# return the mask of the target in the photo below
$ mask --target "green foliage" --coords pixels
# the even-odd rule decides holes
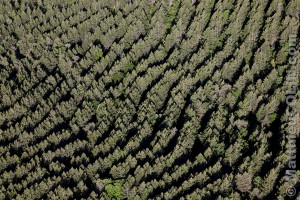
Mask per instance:
[[[270,124],[274,122],[276,120],[277,116],[277,114],[276,113],[272,113],[269,117],[269,122]]]
[[[246,128],[242,128],[241,131],[240,129],[238,133],[241,138],[245,138],[247,136],[248,132]]]
[[[76,1],[74,0],[66,0],[67,3],[70,4],[74,3]]]
[[[213,56],[213,52],[218,48],[221,48],[223,44],[223,42],[225,38],[226,34],[223,32],[216,40],[213,44],[209,45],[209,52],[211,56]]]
[[[252,54],[250,53],[246,55],[245,61],[247,65],[250,65],[252,61],[253,57],[252,59]]]
[[[95,100],[93,100],[92,103],[94,109],[96,110],[98,108],[99,102]]]
[[[0,199],[158,199],[264,199],[278,194],[278,199],[286,199],[285,184],[281,171],[285,161],[286,137],[275,133],[280,126],[284,132],[289,125],[283,105],[289,84],[286,71],[290,68],[290,34],[297,34],[296,20],[293,13],[295,0],[285,6],[283,1],[218,1],[180,0],[111,1],[107,0],[89,1],[64,0],[60,1],[6,1],[0,8],[3,14],[1,18],[0,71],[0,146]],[[269,174],[270,168],[261,169],[270,164],[274,169]]]
[[[57,56],[61,56],[65,54],[67,50],[68,49],[64,46],[58,46],[54,48],[53,51],[54,52],[55,52]]]
[[[224,33],[222,33],[216,43],[216,47],[222,47],[222,44],[226,36],[226,34]]]
[[[260,176],[256,176],[253,180],[253,184],[255,188],[260,188],[262,185],[263,181],[261,177]]]
[[[112,80],[114,84],[119,84],[117,83],[121,82],[121,79],[122,81],[124,77],[124,73],[120,72],[118,72],[114,74],[112,78]]]
[[[223,19],[226,23],[229,19],[230,15],[230,11],[229,10],[225,10],[223,14]]]
[[[151,18],[157,9],[156,7],[152,7],[150,9],[149,8],[147,13],[148,19],[152,19]]]
[[[102,180],[105,186],[105,191],[109,197],[110,199],[115,200],[119,200],[121,199],[122,187],[125,181],[123,180],[116,180],[108,179],[104,179]]]
[[[124,72],[125,74],[132,71],[134,68],[134,64],[131,62],[124,67]]]
[[[237,89],[233,91],[233,96],[234,96],[236,100],[238,100],[242,92],[240,89]]]
[[[176,16],[179,9],[180,3],[180,1],[178,0],[174,1],[173,2],[173,3],[171,7],[167,9],[167,11],[165,19],[165,24],[166,30],[170,30],[172,26],[173,21],[176,19]]]
[[[17,195],[17,191],[15,189],[11,191],[9,191],[8,196],[11,200],[12,199]]]
[[[213,152],[213,155],[218,156],[223,155],[225,151],[225,144],[224,143],[220,143],[218,144],[214,147],[212,148]]]
[[[95,56],[94,60],[97,61],[103,57],[103,53],[102,49],[98,49],[96,53],[95,52]]]
[[[121,100],[118,98],[116,99],[114,99],[114,104],[115,106],[119,106],[121,104]]]

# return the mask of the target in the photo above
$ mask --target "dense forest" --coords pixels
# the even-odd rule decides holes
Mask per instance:
[[[91,0],[2,0],[0,4],[0,200],[73,199],[183,200],[233,200],[262,199],[271,200],[300,199],[299,191],[300,163],[296,163],[296,146],[299,146],[300,114],[299,67],[299,32],[300,0]]]

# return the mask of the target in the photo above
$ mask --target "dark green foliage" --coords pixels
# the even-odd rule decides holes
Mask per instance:
[[[290,127],[294,119],[287,116],[286,108],[299,110],[299,91],[290,97],[291,105],[286,102],[288,90],[299,89],[299,83],[291,83],[292,70],[299,66],[290,64],[299,52],[299,20],[296,0],[287,1],[277,0],[265,1],[235,0],[215,1],[186,0],[127,0],[90,0],[22,1],[3,1],[0,5],[0,183],[0,200],[13,199],[116,199],[175,199],[231,199],[235,200],[250,199],[295,199],[300,197],[287,197],[287,188],[293,186],[298,190],[297,179],[288,182],[284,177],[287,168],[293,167],[293,162],[288,162],[288,153],[294,151],[287,147],[297,142],[297,125]]]
[[[94,101],[93,99],[92,104],[95,110],[98,108],[99,104],[99,102],[95,100]]]
[[[132,71],[134,68],[135,67],[133,63],[131,62],[124,67],[124,72],[125,74]]]
[[[120,82],[124,77],[124,73],[120,72],[115,73],[112,77],[112,80],[114,84],[116,84]]]

